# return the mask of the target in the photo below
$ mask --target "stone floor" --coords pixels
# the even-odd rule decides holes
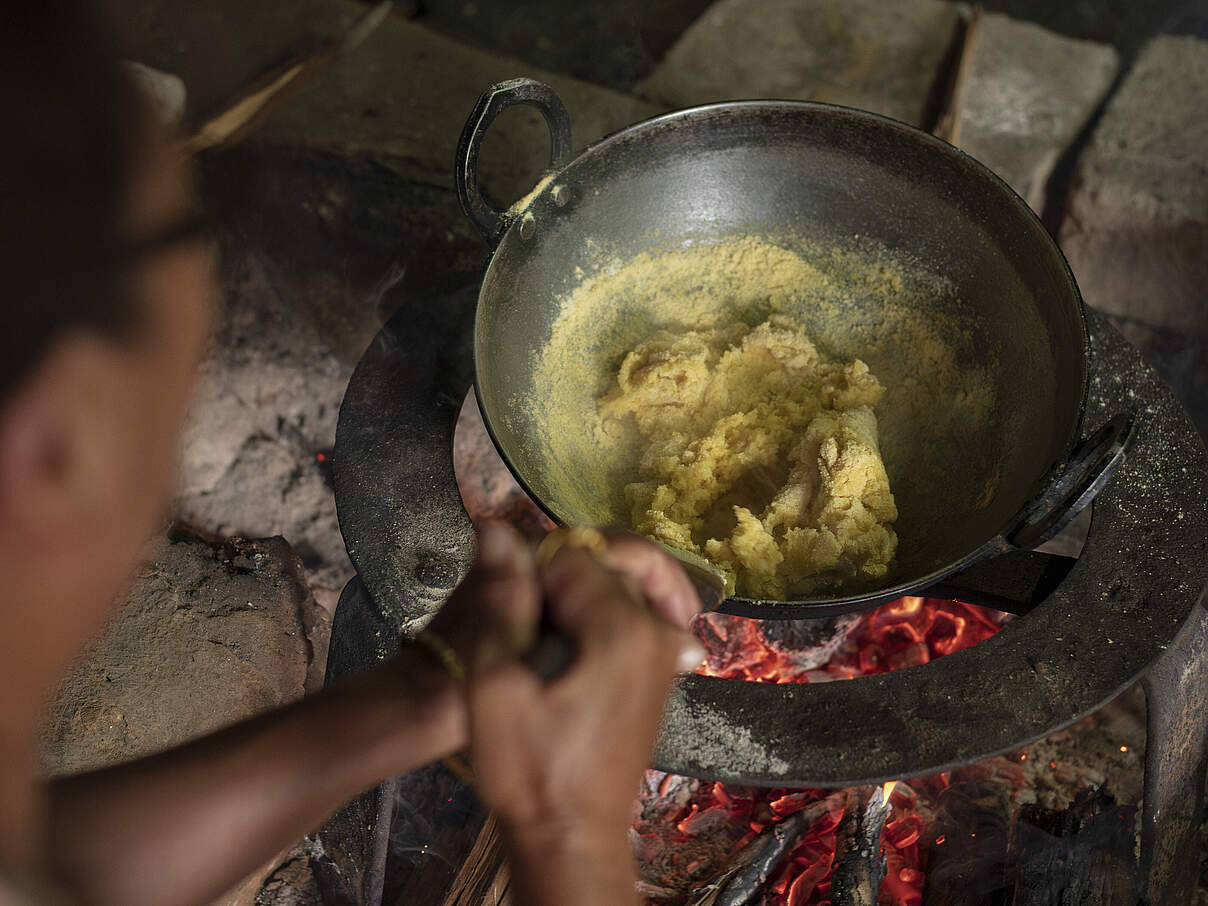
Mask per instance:
[[[322,686],[331,621],[310,590],[305,566],[289,544],[278,536],[252,541],[236,537],[210,543],[177,526],[153,542],[116,618],[64,683],[49,712],[41,761],[48,774],[68,774],[98,768],[155,752],[295,700]],[[213,906],[250,906],[255,903],[302,906],[310,886],[308,861],[298,847],[269,864]]]
[[[359,355],[382,321],[404,301],[430,298],[475,282],[487,249],[461,214],[452,187],[452,150],[478,91],[501,78],[526,73],[553,83],[571,111],[576,147],[664,108],[733,96],[793,96],[862,104],[928,126],[964,7],[941,0],[841,3],[830,0],[687,0],[569,4],[551,0],[429,0],[400,7],[382,28],[239,147],[202,156],[203,197],[222,225],[226,308],[202,373],[186,436],[174,516],[189,529],[159,540],[119,622],[69,682],[55,707],[47,745],[48,769],[69,770],[132,756],[295,697],[316,684],[325,660],[325,627],[351,568],[342,546],[328,475],[340,400]],[[1060,237],[1090,303],[1108,311],[1182,395],[1203,433],[1208,431],[1208,308],[1203,303],[1204,261],[1208,261],[1208,129],[1208,12],[1180,0],[1140,4],[1110,0],[1073,4],[991,1],[963,112],[965,147],[1009,180]],[[188,89],[187,121],[195,123],[268,66],[353,22],[366,8],[354,0],[127,0],[114,8],[131,57],[180,75]],[[520,196],[540,172],[548,139],[534,117],[504,117],[483,152],[486,188],[501,203]],[[228,902],[287,905],[314,901],[304,854],[299,850]],[[222,705],[203,714],[191,712],[169,665],[194,662]]]

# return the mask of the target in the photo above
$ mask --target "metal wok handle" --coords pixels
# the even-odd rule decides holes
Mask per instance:
[[[529,78],[517,78],[495,84],[481,95],[462,132],[457,150],[455,172],[456,187],[462,210],[493,248],[511,224],[509,214],[497,210],[487,203],[481,193],[478,182],[478,158],[483,138],[487,130],[500,113],[516,104],[525,104],[536,108],[542,115],[550,131],[550,169],[560,167],[571,155],[571,137],[569,117],[562,101],[550,86]]]
[[[1007,537],[1008,544],[1018,549],[1030,550],[1051,539],[1067,526],[1098,494],[1123,462],[1134,431],[1135,419],[1129,414],[1117,414],[1076,447],[1065,469],[1044,494],[1034,502],[1017,527]]]
[[[1035,552],[1034,548],[1051,539],[1069,524],[1099,493],[1124,461],[1134,433],[1135,421],[1131,415],[1120,414],[1114,417],[1076,447],[1066,468],[1043,495],[1031,504],[1013,530],[989,543],[970,565],[927,589],[926,594],[960,600],[1016,614],[1025,614],[1039,604],[1064,578],[1076,561],[1071,558]]]

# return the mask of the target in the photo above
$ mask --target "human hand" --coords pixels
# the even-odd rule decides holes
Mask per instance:
[[[609,533],[607,549],[596,553],[562,547],[547,565],[539,568],[511,533],[483,539],[483,553],[501,553],[495,575],[510,575],[514,594],[479,601],[489,613],[494,643],[477,647],[468,663],[471,750],[479,793],[494,809],[514,849],[535,853],[545,869],[555,853],[570,848],[583,854],[583,861],[614,865],[620,879],[632,873],[625,832],[641,772],[646,767],[670,680],[686,646],[699,663],[700,647],[683,632],[699,605],[694,591],[676,562],[653,544],[630,534]],[[577,642],[578,658],[562,676],[544,685],[519,657],[531,645],[543,600],[554,625]]]
[[[480,660],[492,661],[532,650],[541,613],[539,580],[534,560],[519,534],[502,524],[489,524],[480,535],[477,555],[472,569],[431,623],[426,633],[438,639],[437,646],[447,645],[459,671]],[[678,563],[656,545],[630,532],[617,529],[592,530],[606,545],[592,554],[646,601],[652,613],[686,632],[700,609],[700,600]],[[685,637],[678,664],[681,671],[692,670],[704,659],[703,649],[690,638]],[[418,659],[420,674],[446,674],[437,668],[440,654],[435,661],[428,653]],[[414,646],[406,646],[404,654],[414,653]]]

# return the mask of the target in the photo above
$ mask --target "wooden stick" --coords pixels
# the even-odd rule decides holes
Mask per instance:
[[[884,789],[876,789],[866,798],[864,793],[858,788],[851,793],[845,815],[839,829],[835,871],[832,877],[831,899],[834,906],[876,906],[881,884],[888,870],[882,848],[882,830],[891,811],[890,801],[883,795]]]
[[[954,74],[948,85],[933,132],[935,136],[955,145],[959,143],[961,122],[961,111],[972,58],[976,47],[983,7],[978,3],[973,6],[962,36],[958,59],[955,65]]]
[[[475,843],[452,882],[441,906],[500,906],[507,901],[509,874],[504,859],[502,838],[494,814],[489,814]]]
[[[826,814],[829,806],[825,799],[810,805],[775,824],[746,846],[735,858],[735,864],[721,880],[695,895],[694,906],[748,906],[758,901],[764,886],[776,872],[786,858],[815,823]]]
[[[507,862],[503,861],[498,870],[494,879],[485,892],[481,901],[481,906],[513,906],[513,900],[510,887],[510,869]]]
[[[239,142],[265,121],[337,59],[363,42],[384,20],[393,6],[392,0],[384,0],[369,11],[341,38],[326,41],[318,48],[276,66],[260,76],[223,110],[203,123],[197,131],[182,143],[183,150],[190,155],[209,148],[227,147]]]

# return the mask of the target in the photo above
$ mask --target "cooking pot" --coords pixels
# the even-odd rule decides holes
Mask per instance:
[[[1082,419],[1087,380],[1088,339],[1081,297],[1065,258],[1029,207],[991,171],[955,147],[904,124],[867,112],[817,103],[765,100],[720,103],[676,111],[632,125],[572,156],[568,115],[550,86],[518,78],[485,91],[467,122],[457,152],[456,183],[463,210],[493,248],[478,297],[474,337],[475,387],[483,418],[502,458],[531,498],[559,524],[630,524],[622,493],[633,466],[605,455],[591,439],[594,398],[627,349],[648,337],[650,308],[639,292],[575,319],[583,327],[553,384],[537,375],[551,338],[582,283],[645,251],[660,254],[753,235],[830,270],[829,284],[847,286],[822,320],[817,303],[805,297],[788,310],[826,350],[865,360],[889,390],[878,410],[884,459],[899,509],[897,557],[883,583],[851,593],[775,602],[732,596],[718,609],[743,616],[778,619],[829,616],[912,594],[976,595],[985,560],[1038,546],[1064,528],[1105,483],[1124,457],[1133,419],[1122,413],[1084,437]],[[477,183],[477,157],[484,134],[499,113],[516,104],[531,105],[543,115],[551,135],[550,170],[528,198],[504,212],[486,202]],[[893,386],[930,382],[936,397],[908,420],[892,418]],[[900,330],[903,305],[920,329],[947,348],[947,377],[918,348],[918,332]],[[888,268],[921,291],[894,296],[867,291],[866,274]],[[981,419],[953,418],[975,389],[981,394]]]

